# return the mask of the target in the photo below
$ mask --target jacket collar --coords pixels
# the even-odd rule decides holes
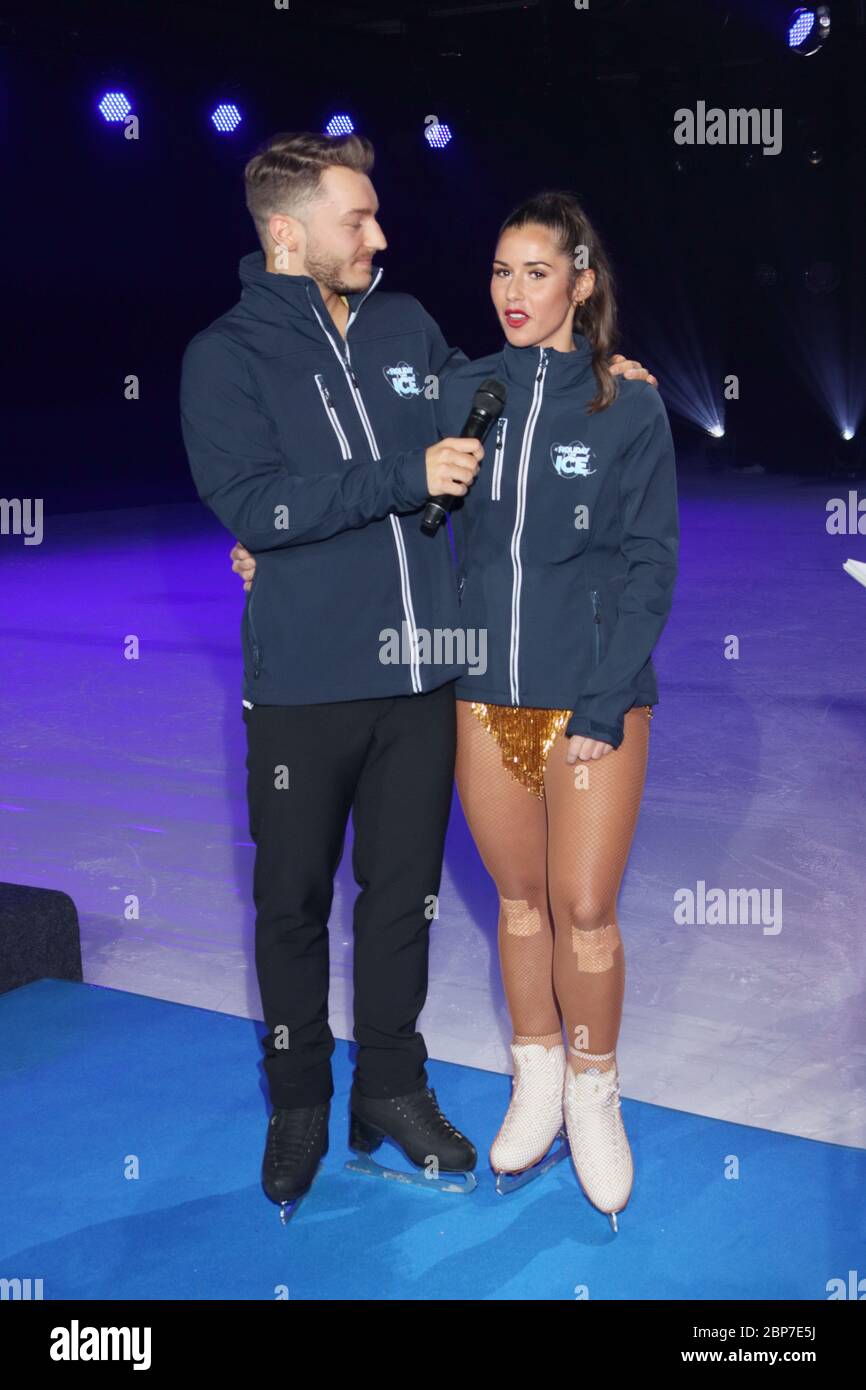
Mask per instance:
[[[239,264],[239,273],[242,284],[241,300],[256,312],[256,316],[283,323],[292,319],[303,318],[315,322],[316,310],[325,324],[329,324],[329,316],[317,283],[308,275],[293,275],[270,271],[266,268],[264,252],[259,250],[242,257]],[[380,265],[375,271],[370,286],[365,290],[347,294],[351,320],[367,297],[379,284],[384,270]]]
[[[502,357],[506,374],[513,382],[521,384],[531,390],[544,357],[546,361],[544,391],[569,390],[588,382],[592,377],[592,347],[585,336],[575,332],[573,337],[574,351],[566,352],[551,348],[527,347],[517,347],[507,342],[503,346]]]

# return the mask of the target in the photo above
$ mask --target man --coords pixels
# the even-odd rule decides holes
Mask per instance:
[[[439,1169],[470,1175],[477,1158],[475,1147],[444,1118],[423,1067],[428,1055],[416,1023],[426,998],[430,909],[438,893],[454,771],[455,723],[453,684],[464,665],[422,662],[422,633],[460,628],[448,535],[421,533],[419,513],[428,495],[465,496],[477,473],[483,448],[467,438],[436,441],[435,381],[466,358],[448,346],[434,321],[411,295],[377,293],[371,257],[385,247],[372,181],[373,147],[362,136],[277,135],[246,165],[246,197],[264,250],[241,259],[241,302],[192,340],[184,356],[181,401],[184,438],[199,495],[258,562],[242,626],[250,826],[255,848],[256,968],[266,1022],[265,1065],[273,1106],[262,1169],[263,1190],[286,1211],[307,1191],[327,1147],[334,1041],[328,1022],[328,918],[349,812],[354,822],[353,869],[361,890],[354,909],[354,1034],[359,1050],[351,1095],[350,1147],[369,1154],[388,1135],[434,1183]],[[398,633],[408,659],[394,663],[383,648],[382,632]]]

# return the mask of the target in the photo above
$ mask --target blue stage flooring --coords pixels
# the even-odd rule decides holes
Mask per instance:
[[[428,1070],[444,1112],[479,1148],[478,1189],[470,1195],[450,1195],[346,1173],[351,1045],[337,1041],[329,1152],[313,1188],[285,1229],[261,1189],[259,1175],[268,1111],[258,1042],[264,1026],[228,1015],[100,987],[45,979],[0,997],[0,1278],[41,1279],[44,1299],[441,1300],[827,1299],[831,1282],[863,1269],[866,1151],[739,1125],[624,1099],[623,1112],[635,1159],[635,1187],[617,1236],[582,1194],[569,1161],[506,1198],[496,1194],[486,1155],[506,1108],[511,1079],[498,1073],[430,1060]],[[388,1145],[376,1157],[408,1167]],[[740,1177],[725,1178],[736,1162]]]

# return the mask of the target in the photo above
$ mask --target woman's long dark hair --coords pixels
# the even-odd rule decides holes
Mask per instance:
[[[582,268],[595,271],[595,287],[585,303],[577,307],[574,320],[575,330],[586,337],[592,348],[592,364],[599,390],[588,407],[588,413],[594,413],[608,407],[616,397],[616,385],[608,367],[608,360],[616,339],[616,305],[612,272],[605,251],[595,230],[575,195],[561,191],[544,191],[525,201],[512,212],[499,229],[500,236],[508,230],[534,224],[542,225],[554,234],[559,251],[568,257],[572,267],[569,282],[570,294]],[[575,263],[579,248],[586,248],[580,270]]]

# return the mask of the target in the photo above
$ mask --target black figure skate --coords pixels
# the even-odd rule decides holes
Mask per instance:
[[[309,1107],[275,1108],[270,1118],[262,1167],[262,1186],[269,1199],[280,1205],[281,1223],[285,1225],[314,1181],[320,1161],[329,1150],[328,1125],[330,1105],[329,1101]]]
[[[431,1088],[424,1088],[399,1097],[383,1099],[370,1099],[361,1095],[353,1085],[350,1100],[350,1126],[349,1147],[361,1156],[345,1164],[349,1171],[380,1177],[450,1193],[468,1194],[476,1188],[477,1182],[473,1172],[478,1154],[472,1143],[449,1123],[439,1108],[435,1093]],[[391,1139],[419,1171],[412,1173],[384,1167],[369,1156],[386,1139]],[[460,1175],[456,1180],[448,1174]]]

